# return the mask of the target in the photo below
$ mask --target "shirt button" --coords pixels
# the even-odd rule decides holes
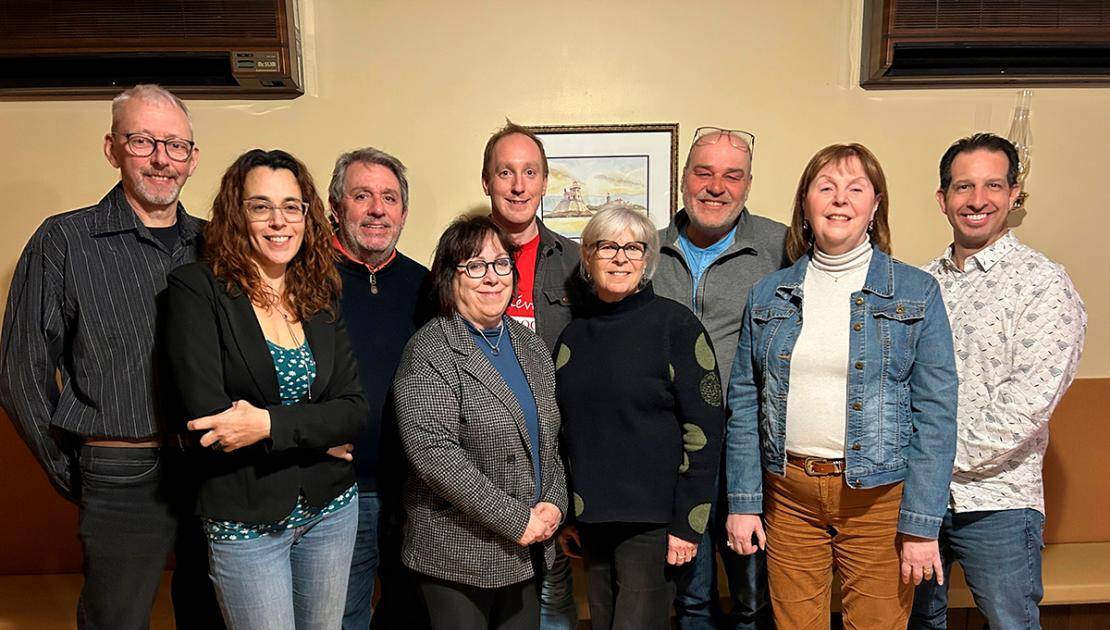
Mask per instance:
[[[864,303],[864,299],[861,297],[857,297],[855,301],[855,304],[858,305],[863,305]]]
[[[862,405],[860,402],[856,402],[852,404],[852,406],[853,410],[858,411],[862,410]]]
[[[854,367],[858,370],[862,370],[864,367],[864,363],[862,362],[855,362]]]
[[[858,331],[862,330],[862,326],[863,327],[862,323],[857,323],[853,325],[853,330]]]
[[[563,296],[560,300],[560,304],[566,305],[570,304],[570,300],[568,296]]]

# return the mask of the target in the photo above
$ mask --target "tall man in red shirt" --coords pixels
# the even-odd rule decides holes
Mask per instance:
[[[492,135],[485,146],[482,174],[483,190],[491,199],[491,219],[505,230],[520,249],[514,258],[519,275],[516,293],[510,303],[507,314],[530,327],[552,349],[564,328],[571,320],[571,307],[574,303],[579,249],[577,244],[545,227],[536,214],[547,188],[548,164],[542,142],[527,128],[509,122]],[[543,578],[541,586],[541,630],[572,630],[577,627],[576,607],[571,586],[569,560],[557,549],[556,562]]]

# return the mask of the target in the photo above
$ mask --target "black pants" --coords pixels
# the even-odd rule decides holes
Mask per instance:
[[[500,588],[479,588],[455,582],[437,579],[423,574],[415,574],[433,630],[538,630],[540,621],[538,590],[534,579]]]
[[[207,554],[202,530],[191,512],[193,496],[178,466],[180,452],[150,448],[118,448],[82,446],[80,450],[80,515],[79,532],[83,543],[85,580],[78,605],[78,626],[83,630],[145,630],[169,552],[178,544],[178,561],[171,588],[177,625],[180,630],[224,628],[207,572]]]
[[[645,630],[670,628],[669,614],[674,594],[674,582],[666,562],[667,544],[667,527],[657,524],[607,523],[603,524],[580,524],[578,530],[585,558],[588,583],[587,590],[592,623],[595,630]]]

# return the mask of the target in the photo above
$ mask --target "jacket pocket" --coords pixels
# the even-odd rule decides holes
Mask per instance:
[[[881,342],[881,350],[884,355],[884,363],[888,369],[888,376],[899,382],[907,378],[914,360],[914,346],[919,324],[924,320],[925,308],[924,302],[895,300],[874,309],[873,313]]]

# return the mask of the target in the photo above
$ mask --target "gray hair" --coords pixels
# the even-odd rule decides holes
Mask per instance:
[[[409,194],[408,181],[405,173],[407,169],[399,159],[392,155],[372,147],[365,147],[341,154],[336,162],[328,189],[329,204],[334,212],[339,210],[341,201],[345,193],[344,186],[346,173],[352,163],[362,163],[368,165],[380,165],[390,170],[395,176],[399,183],[403,209],[407,211],[409,204]]]
[[[126,90],[113,98],[111,107],[112,115],[112,125],[111,129],[114,133],[118,128],[118,123],[122,115],[123,108],[128,101],[135,99],[148,103],[158,103],[173,106],[181,110],[185,115],[188,122],[191,137],[193,133],[191,114],[183,101],[171,92],[156,84],[138,84]]]
[[[634,239],[647,244],[644,260],[644,282],[651,279],[658,263],[660,248],[660,241],[657,229],[645,213],[627,207],[617,206],[602,210],[595,214],[586,225],[581,234],[581,241],[585,256],[592,256],[597,240],[613,240],[626,229],[630,231]],[[589,265],[585,261],[579,267],[581,276],[588,281],[587,270]]]

